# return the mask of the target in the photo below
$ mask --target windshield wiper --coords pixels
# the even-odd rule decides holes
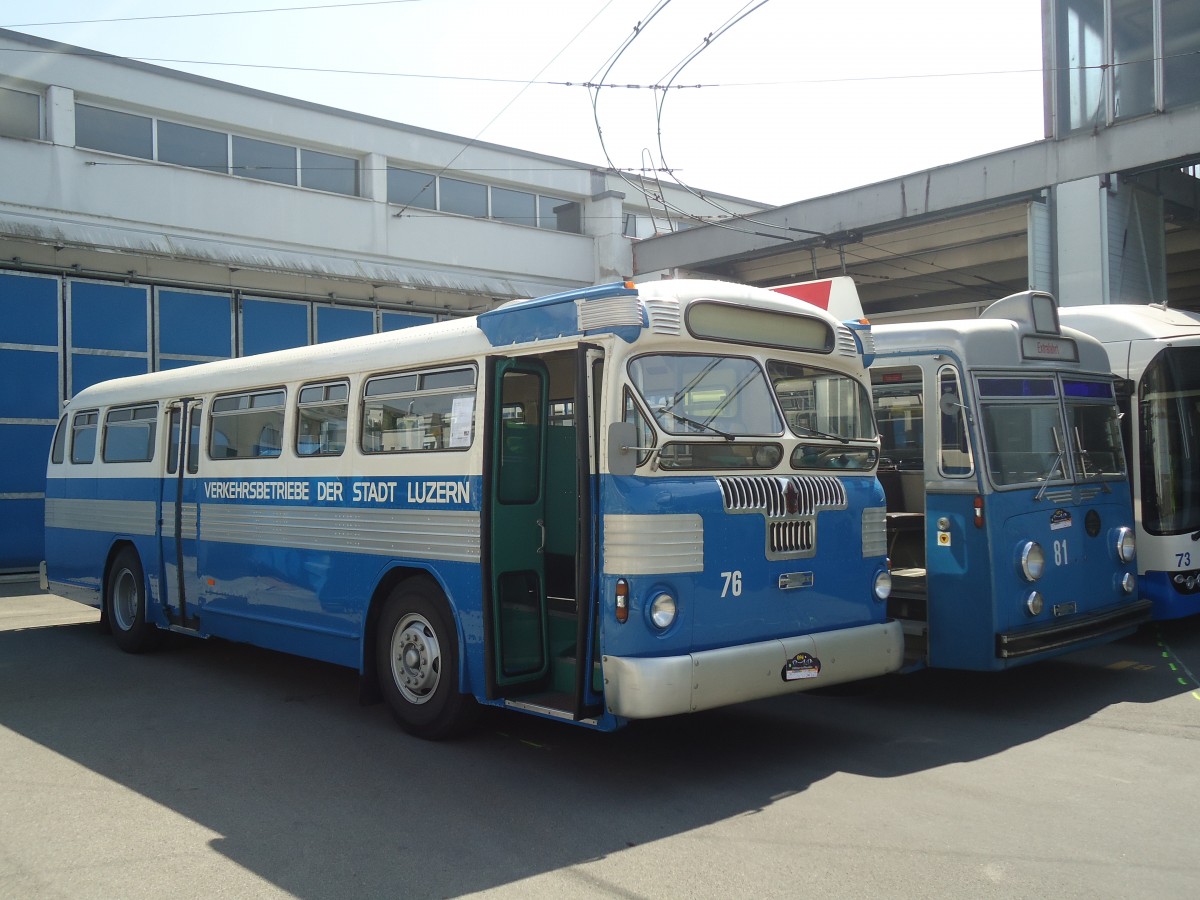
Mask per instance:
[[[825,432],[800,424],[796,424],[791,427],[796,429],[800,429],[812,436],[824,438],[841,442],[843,444],[849,444],[850,440],[842,436]]]
[[[1063,463],[1066,452],[1056,427],[1052,427],[1052,436],[1058,452],[1049,469],[1042,479],[1043,483],[1035,496],[1035,501],[1040,501],[1047,489],[1054,474],[1058,469],[1061,463]],[[1066,473],[1064,468],[1064,478]]]
[[[656,409],[656,413],[665,414],[680,422],[690,425],[698,429],[707,430],[720,436],[730,442],[734,442],[734,436],[705,422],[702,422],[677,413],[664,406],[661,406]]]
[[[1080,467],[1084,481],[1089,479],[1088,465],[1094,469],[1094,477],[1099,478],[1103,475],[1103,470],[1092,461],[1088,451],[1084,448],[1082,438],[1077,425],[1074,429],[1078,451],[1080,459]],[[1111,493],[1111,489],[1106,482],[1100,482],[1106,493]]]

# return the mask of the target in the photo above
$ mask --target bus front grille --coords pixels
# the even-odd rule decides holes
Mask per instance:
[[[785,521],[773,521],[768,523],[769,554],[785,554],[809,552],[815,550],[815,518],[806,518],[801,520]]]
[[[835,476],[720,476],[716,479],[721,491],[725,512],[731,514],[759,514],[765,519],[764,551],[767,559],[787,559],[813,556],[816,550],[818,513],[824,510],[847,509],[847,496],[844,486]]]

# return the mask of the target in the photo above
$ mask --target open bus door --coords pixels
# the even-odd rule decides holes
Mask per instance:
[[[557,717],[582,721],[598,714],[602,703],[597,636],[594,511],[598,502],[596,473],[598,408],[603,352],[599,347],[588,345],[535,357],[495,359],[491,364],[487,493],[487,585],[491,595],[485,606],[489,660],[489,698],[504,698],[510,704]]]
[[[169,624],[175,629],[194,630],[199,626],[196,617],[200,592],[197,568],[198,510],[197,494],[199,481],[184,476],[198,472],[199,458],[199,437],[202,408],[199,399],[183,398],[169,404],[166,411],[168,420],[168,451],[161,485],[160,546],[162,565],[160,601]],[[181,423],[187,421],[187,440],[181,441]]]
[[[489,548],[493,670],[492,675],[499,695],[511,694],[514,686],[533,686],[545,679],[549,671],[548,627],[544,552],[546,541],[546,462],[549,373],[540,360],[504,358],[493,361],[490,420],[491,435],[490,462],[491,482],[488,498],[490,525]]]

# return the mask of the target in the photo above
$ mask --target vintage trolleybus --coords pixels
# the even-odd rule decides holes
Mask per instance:
[[[128,652],[148,649],[167,630],[245,642],[356,668],[368,691],[376,684],[407,731],[434,739],[461,731],[483,703],[602,728],[888,673],[902,666],[902,627],[888,619],[884,500],[874,473],[878,452],[861,344],[831,315],[765,290],[715,282],[665,281],[649,285],[613,284],[509,304],[482,315],[384,334],[111,381],[82,390],[66,407],[48,462],[46,573],[54,591],[101,608],[117,643]]]
[[[1200,315],[1156,305],[1106,305],[1061,308],[1061,321],[1102,341],[1113,373],[1130,387],[1118,397],[1125,413],[1122,424],[1132,479],[1137,534],[1140,595],[1153,601],[1153,619],[1171,619],[1200,613],[1200,361]]]
[[[1102,347],[1093,338],[1060,326],[1053,296],[1027,291],[993,303],[979,319],[875,326],[873,333],[877,355],[870,374],[882,444],[879,477],[886,491],[893,614],[904,622],[910,660],[936,667],[983,670],[1008,667],[1126,635],[1149,616],[1149,603],[1137,598],[1133,521],[1112,376]]]

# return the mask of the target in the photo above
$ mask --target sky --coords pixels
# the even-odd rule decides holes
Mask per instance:
[[[1040,140],[1043,136],[1040,0],[905,0],[848,0],[820,3],[795,0],[392,0],[2,0],[0,27],[423,128],[590,164],[626,169],[703,190],[781,205]],[[0,71],[37,80],[37,55],[0,54]]]

